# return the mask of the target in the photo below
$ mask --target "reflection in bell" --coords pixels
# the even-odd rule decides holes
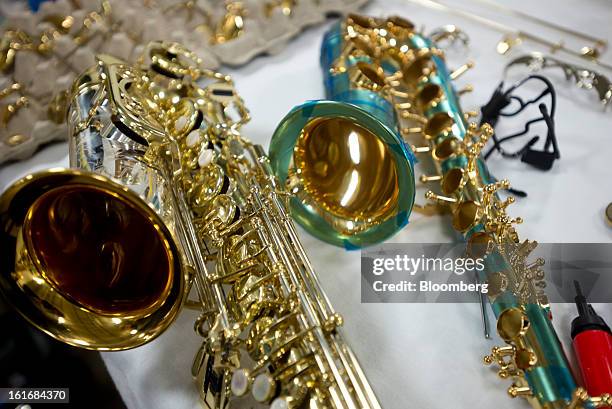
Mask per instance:
[[[24,227],[27,247],[58,291],[77,301],[82,307],[98,312],[107,314],[148,310],[158,302],[163,302],[169,290],[171,280],[172,266],[163,244],[163,239],[147,219],[132,207],[121,204],[108,192],[85,185],[57,187],[42,195],[31,205]],[[138,257],[146,249],[149,257]],[[97,221],[94,229],[92,221]]]
[[[294,152],[294,160],[302,172],[303,187],[318,205],[335,216],[353,220],[365,220],[378,217],[384,220],[396,208],[398,184],[394,160],[386,145],[372,133],[362,127],[342,118],[313,121],[306,126]]]

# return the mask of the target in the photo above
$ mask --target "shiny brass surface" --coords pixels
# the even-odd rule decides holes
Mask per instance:
[[[503,13],[517,17],[523,20],[530,20],[540,26],[544,26],[572,36],[586,40],[592,43],[584,46],[580,49],[582,54],[588,54],[593,57],[597,58],[600,54],[606,50],[607,46],[607,40],[592,35],[588,33],[581,32],[570,28],[559,25],[554,22],[546,20],[520,10],[511,8],[499,3],[489,0],[475,0]]]
[[[418,103],[421,110],[426,111],[437,106],[438,103],[442,100],[443,96],[443,92],[439,85],[435,84],[428,84],[421,89],[418,93],[416,98]]]
[[[148,342],[163,332],[178,314],[185,294],[186,280],[180,261],[181,256],[171,234],[155,211],[149,207],[133,192],[103,176],[77,170],[55,169],[28,176],[12,185],[0,198],[0,220],[3,248],[14,251],[13,256],[5,252],[0,262],[0,289],[7,299],[31,323],[48,334],[66,343],[88,349],[113,350],[132,348]]]
[[[411,49],[405,52],[396,53],[396,58],[400,64],[402,76],[402,80],[407,88],[411,89],[416,88],[419,83],[427,79],[428,76],[436,72],[435,64],[432,59],[432,56],[442,54],[438,49],[423,48],[418,50],[413,50]]]
[[[440,161],[448,159],[453,156],[459,153],[459,148],[461,147],[461,143],[458,139],[453,137],[450,137],[445,139],[437,145],[433,149],[432,155],[435,159]]]
[[[470,257],[475,258],[482,258],[491,251],[494,245],[493,239],[489,233],[483,232],[477,232],[472,234],[467,244],[467,253]]]
[[[525,335],[529,327],[529,322],[524,312],[518,308],[508,308],[499,315],[497,325],[498,333],[503,340],[508,341],[512,341]]]
[[[471,201],[466,201],[468,202],[463,202],[458,205],[453,213],[453,217],[452,222],[454,228],[460,232],[464,232],[473,227],[475,223],[479,220],[480,212],[480,207],[478,203]]]
[[[10,146],[16,146],[23,143],[28,140],[28,137],[22,134],[13,134],[4,140],[4,143],[8,144]]]
[[[398,193],[398,185],[395,162],[387,146],[374,134],[352,121],[340,117],[331,119],[312,120],[303,130],[295,149],[294,156],[298,167],[302,170],[301,175],[305,189],[314,200],[328,211],[337,216],[350,219],[363,220],[378,218],[384,219],[392,214],[397,204]]]
[[[398,36],[404,35],[408,35],[417,28],[415,26],[410,20],[396,14],[395,16],[390,16],[387,20],[390,24],[390,28],[393,33]]]
[[[382,23],[383,25],[383,20],[378,18],[359,14],[352,13],[348,15],[348,19],[355,25],[361,28],[366,29],[374,29],[378,28]]]
[[[464,185],[468,181],[465,177],[465,171],[461,168],[452,168],[443,176],[441,184],[441,189],[444,194],[450,195],[454,193]]]
[[[569,56],[581,58],[592,62],[603,68],[612,69],[611,65],[604,62],[599,57],[607,47],[607,41],[592,36],[588,36],[594,43],[586,45],[579,48],[569,47],[563,39],[555,40],[537,35],[518,27],[509,26],[499,22],[499,20],[492,19],[457,7],[457,5],[450,6],[437,0],[405,0],[408,2],[446,13],[453,14],[472,21],[499,32],[503,34],[502,38],[498,43],[496,49],[499,54],[506,54],[514,47],[524,42],[531,42],[547,48],[551,54],[561,52]],[[582,36],[584,39],[585,34],[574,31],[544,20],[540,20],[540,23],[574,36]],[[539,20],[531,16],[529,17],[533,20]],[[499,7],[504,7],[496,3],[494,3]],[[493,2],[487,0],[491,5]]]
[[[508,278],[506,274],[502,272],[497,272],[491,274],[487,280],[488,286],[488,295],[494,299],[508,289]]]
[[[226,13],[216,26],[214,31],[214,35],[210,40],[210,44],[222,44],[232,40],[242,35],[244,28],[244,20],[246,16],[246,12],[244,4],[238,1],[239,2],[229,2],[226,6]]]
[[[381,68],[365,62],[358,62],[354,68],[355,68],[351,76],[351,81],[358,87],[368,89],[375,92],[381,92],[387,85],[384,77],[384,73]]]
[[[453,118],[444,112],[440,112],[433,115],[427,122],[423,132],[425,137],[428,139],[432,139],[444,133],[449,133],[454,123]]]
[[[264,8],[266,16],[269,17],[272,15],[275,10],[280,9],[281,13],[286,16],[292,16],[294,8],[297,6],[298,2],[297,0],[270,0],[265,3]]]

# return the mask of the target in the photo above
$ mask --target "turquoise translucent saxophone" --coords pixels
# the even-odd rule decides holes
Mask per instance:
[[[321,60],[328,97],[335,100],[310,102],[294,109],[277,129],[271,144],[272,163],[278,176],[294,189],[312,190],[313,186],[342,187],[339,195],[328,194],[319,200],[331,208],[337,204],[323,200],[343,198],[348,189],[342,184],[333,185],[331,180],[347,180],[353,170],[342,163],[344,150],[351,157],[353,130],[368,129],[382,141],[358,148],[361,156],[375,154],[380,161],[378,169],[374,162],[368,164],[372,173],[392,179],[399,189],[413,190],[408,173],[401,179],[402,170],[412,169],[412,162],[404,141],[408,141],[424,166],[432,168],[432,174],[420,178],[422,183],[432,183],[426,197],[435,203],[426,208],[451,211],[452,226],[466,241],[468,254],[474,257],[485,257],[486,268],[479,279],[489,284],[489,298],[497,319],[497,331],[507,345],[494,348],[484,363],[499,365],[499,376],[512,382],[508,390],[511,397],[526,397],[535,408],[584,408],[604,406],[610,397],[590,397],[578,386],[551,321],[551,314],[544,291],[543,260],[526,261],[537,243],[526,240],[521,242],[513,226],[522,220],[508,217],[506,209],[513,199],[500,200],[497,192],[510,186],[507,180],[497,181],[492,178],[479,154],[492,132],[490,126],[477,127],[462,111],[452,81],[469,68],[468,64],[451,73],[446,66],[443,53],[432,40],[414,31],[412,24],[400,18],[378,19],[359,16],[350,16],[326,34],[323,43]],[[368,211],[372,214],[385,214],[389,202],[371,179],[363,188],[374,193]],[[408,200],[407,204],[393,203],[405,212],[412,204],[412,195],[405,193],[393,196],[394,200]],[[311,201],[293,205],[299,221]],[[381,159],[393,151],[394,168]],[[330,128],[316,137],[312,131],[324,125]],[[317,141],[314,147],[308,146],[309,139],[318,138],[326,140]],[[402,135],[403,141],[398,142],[388,134]],[[314,232],[319,238],[329,231],[325,229]],[[320,226],[300,222],[311,230]],[[375,126],[385,128],[377,134]]]
[[[395,103],[395,90],[385,86],[383,69],[373,66],[372,51],[368,42],[357,36],[347,43],[346,38],[355,26],[338,24],[325,35],[321,52],[322,64],[327,100],[310,101],[293,109],[283,120],[274,133],[269,150],[271,163],[281,181],[286,181],[287,188],[294,194],[291,203],[292,216],[312,234],[330,243],[352,249],[377,243],[391,236],[407,224],[415,196],[414,155],[401,137],[398,110],[402,108]]]
[[[98,56],[98,64],[75,82],[69,112],[71,169],[55,169],[27,176],[10,187],[0,198],[0,292],[30,323],[64,343],[95,350],[110,351],[137,347],[154,339],[169,327],[184,305],[200,312],[194,327],[203,342],[191,368],[205,408],[235,407],[380,409],[376,398],[353,353],[341,334],[342,319],[330,304],[307,257],[285,206],[286,193],[277,183],[263,149],[241,136],[240,129],[250,118],[229,77],[203,69],[201,61],[192,53],[175,43],[151,43],[138,66],[106,56]]]

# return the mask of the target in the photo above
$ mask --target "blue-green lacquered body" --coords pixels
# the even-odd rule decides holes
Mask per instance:
[[[347,45],[344,39],[344,25],[338,22],[325,34],[321,48],[321,63],[327,99],[310,101],[296,107],[284,118],[273,135],[269,152],[272,167],[278,178],[282,181],[286,180],[295,146],[305,126],[312,121],[324,118],[346,118],[368,130],[382,140],[393,155],[398,179],[399,191],[397,208],[393,216],[361,231],[348,233],[339,232],[320,212],[313,211],[312,206],[295,197],[291,198],[291,208],[294,219],[313,235],[327,242],[350,249],[355,249],[381,242],[395,233],[406,225],[413,205],[415,196],[414,165],[414,154],[399,135],[397,118],[392,103],[378,93],[370,90],[356,87],[349,78],[348,69],[359,61],[370,62],[370,58],[365,56],[348,55],[344,62],[347,69],[343,73],[331,69],[341,56]]]
[[[535,300],[522,304],[511,291],[507,290],[490,301],[496,317],[509,308],[522,308],[529,322],[529,328],[525,337],[527,347],[533,350],[537,357],[537,363],[525,371],[525,378],[538,403],[546,408],[566,407],[571,400],[577,385],[571,371],[560,341],[552,325],[549,308],[541,305]],[[432,83],[436,84],[442,89],[444,96],[438,104],[423,113],[427,119],[439,112],[448,113],[454,121],[451,131],[436,136],[432,146],[436,146],[447,138],[455,137],[463,141],[466,136],[466,123],[456,94],[451,83],[449,72],[443,59],[433,54],[431,58],[435,65],[436,71],[429,75],[421,86]],[[494,250],[485,259],[485,268],[481,273],[480,279],[485,282],[491,273],[504,272],[509,278],[517,274],[499,250]],[[468,161],[466,155],[460,154],[440,162],[442,176],[450,169],[455,167],[466,168]],[[410,40],[410,47],[415,49],[436,47],[431,41],[415,33]],[[484,162],[478,161],[478,173],[483,186],[494,182]],[[478,224],[463,235],[467,241],[475,233],[486,231],[482,224]]]
[[[320,63],[324,78],[324,83],[327,100],[347,103],[359,107],[393,129],[397,128],[397,121],[394,108],[390,102],[378,93],[365,89],[358,89],[352,85],[348,74],[351,67],[360,61],[368,63],[372,59],[364,55],[352,55],[347,57],[345,61],[345,72],[341,73],[335,72],[332,68],[342,53],[343,47],[345,47],[341,23],[337,23],[330,31],[325,34],[322,42]],[[393,74],[396,69],[391,69],[387,74]],[[410,161],[415,160],[410,154]]]

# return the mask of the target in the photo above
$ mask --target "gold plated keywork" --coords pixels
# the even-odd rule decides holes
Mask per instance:
[[[15,309],[31,323],[54,338],[75,346],[104,351],[128,349],[147,343],[165,331],[185,305],[200,312],[194,327],[202,342],[191,369],[205,408],[239,407],[254,400],[267,407],[354,408],[380,408],[374,393],[341,333],[342,318],[332,308],[319,283],[285,208],[287,193],[274,177],[263,149],[240,135],[240,127],[249,120],[249,114],[228,76],[205,69],[196,55],[176,43],[151,43],[137,66],[100,54],[95,65],[73,84],[69,113],[71,170],[56,169],[27,176],[10,187],[0,198],[0,243],[5,251],[0,259],[0,289]],[[198,298],[187,300],[191,288]]]

